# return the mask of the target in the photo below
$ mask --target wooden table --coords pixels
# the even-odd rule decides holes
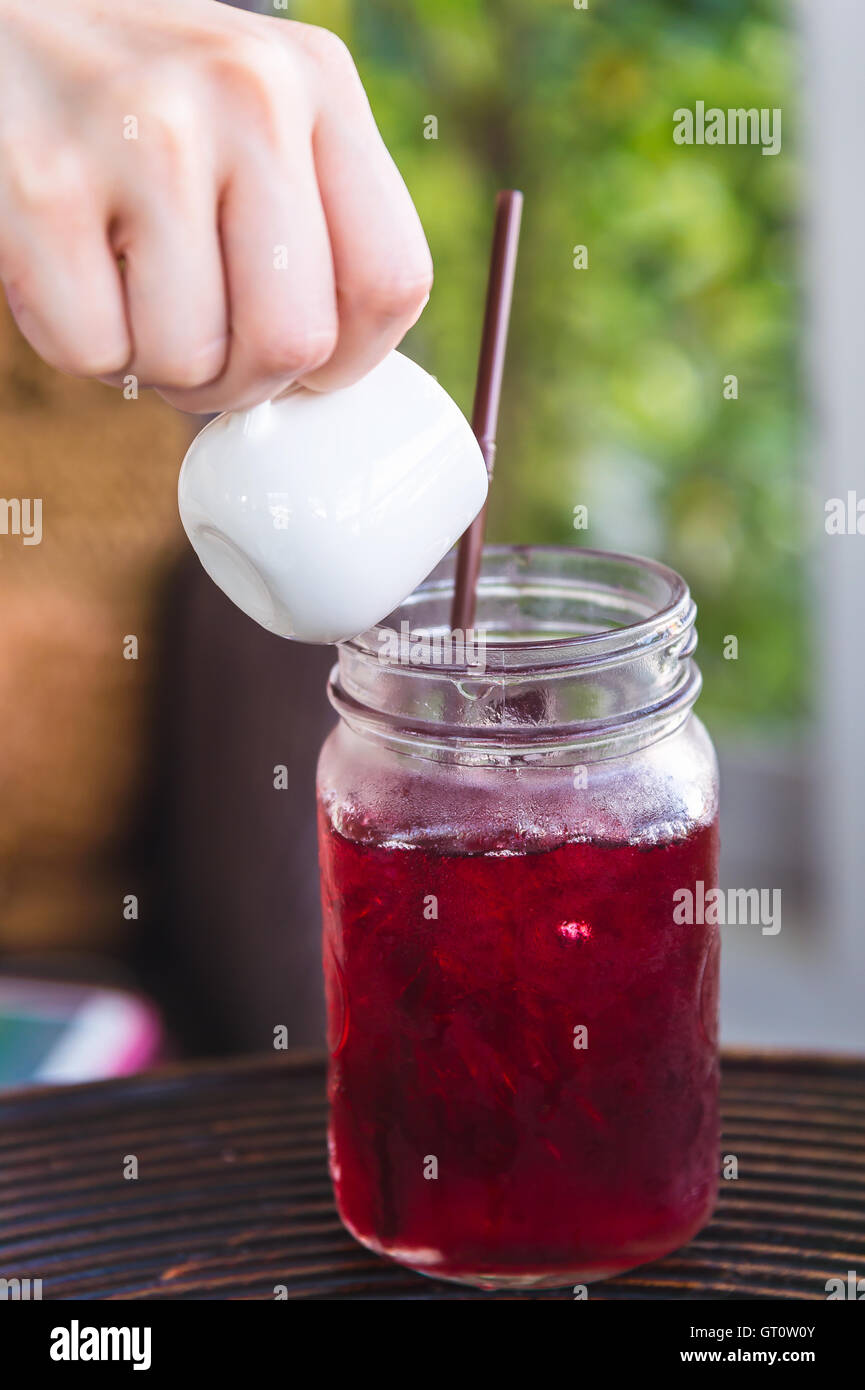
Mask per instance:
[[[344,1233],[334,1210],[326,1168],[324,1074],[319,1058],[270,1058],[180,1066],[121,1081],[9,1094],[0,1100],[0,1277],[42,1278],[44,1299],[273,1299],[275,1285],[286,1285],[290,1299],[514,1299],[514,1294],[486,1294],[423,1278],[371,1255]],[[649,1267],[592,1288],[591,1299],[826,1299],[826,1280],[865,1266],[865,1061],[733,1054],[725,1060],[723,1089],[724,1151],[738,1155],[740,1178],[723,1183],[716,1219],[688,1247]],[[516,1295],[521,1298],[572,1298],[566,1290]],[[131,1155],[138,1159],[138,1179],[123,1177]]]

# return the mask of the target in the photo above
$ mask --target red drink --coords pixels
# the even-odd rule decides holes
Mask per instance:
[[[332,1174],[340,1212],[348,1228],[369,1247],[424,1272],[489,1287],[559,1286],[597,1279],[655,1258],[689,1240],[711,1213],[717,1183],[717,928],[679,923],[680,891],[716,886],[718,785],[712,742],[692,710],[701,682],[693,658],[695,608],[683,580],[652,562],[600,552],[503,548],[486,551],[477,601],[488,644],[482,666],[374,632],[342,645],[328,690],[341,719],[322,749],[318,772],[325,973],[329,1017]],[[446,631],[454,578],[449,557],[396,614],[426,634]]]
[[[331,1163],[342,1219],[362,1242],[428,1273],[486,1283],[559,1284],[598,1278],[651,1259],[685,1242],[708,1219],[715,1197],[718,1141],[716,1024],[718,961],[717,927],[674,924],[674,891],[716,882],[716,824],[696,826],[683,838],[662,844],[564,843],[531,852],[455,853],[424,847],[384,847],[343,837],[321,812],[325,963],[331,1053]]]

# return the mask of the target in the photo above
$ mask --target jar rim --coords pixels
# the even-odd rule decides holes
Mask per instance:
[[[700,690],[700,674],[692,658],[696,645],[695,606],[684,580],[667,566],[640,557],[579,547],[490,546],[484,549],[478,588],[478,625],[471,652],[467,634],[452,633],[449,624],[456,560],[452,551],[384,623],[338,646],[338,662],[331,675],[328,694],[339,715],[357,731],[381,739],[399,751],[430,750],[430,756],[490,764],[606,757],[659,739],[686,719]],[[485,618],[508,639],[496,643],[485,627]],[[412,628],[406,615],[425,618],[425,625]]]
[[[583,589],[612,594],[622,590],[597,582],[603,568],[627,570],[635,579],[654,582],[659,591],[654,599],[648,592],[628,591],[633,603],[642,603],[647,610],[630,620],[587,631],[498,641],[485,635],[486,664],[510,670],[543,666],[547,657],[552,665],[597,665],[633,656],[635,650],[669,641],[672,636],[693,626],[696,608],[684,579],[675,570],[658,561],[638,555],[579,546],[498,544],[484,546],[478,589],[479,604],[509,583],[524,592],[518,578],[534,574],[535,582],[542,587],[559,581],[576,589],[575,578],[581,581]],[[456,557],[453,550],[393,613],[367,631],[338,645],[360,657],[380,656],[384,638],[393,631],[393,622],[406,619],[424,598],[442,598],[452,591]],[[514,563],[518,570],[510,578],[489,572],[504,561]],[[433,663],[438,672],[462,669],[463,663],[442,661],[439,656]],[[421,658],[411,663],[422,670],[428,665]],[[591,570],[598,571],[593,589]],[[424,632],[423,626],[410,631]],[[484,631],[482,623],[474,631]]]

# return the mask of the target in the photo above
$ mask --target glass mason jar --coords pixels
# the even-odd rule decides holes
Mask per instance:
[[[447,639],[455,560],[450,555],[383,626],[341,645],[328,692],[341,720],[322,748],[317,781],[330,1061],[330,1163],[341,1219],[363,1245],[425,1273],[485,1287],[550,1287],[599,1279],[655,1258],[685,1243],[710,1218],[718,1172],[717,927],[700,923],[702,895],[717,884],[717,771],[710,738],[691,710],[702,683],[693,661],[695,606],[681,577],[653,561],[580,549],[491,547],[485,551],[478,591],[477,630],[486,640],[464,650]]]

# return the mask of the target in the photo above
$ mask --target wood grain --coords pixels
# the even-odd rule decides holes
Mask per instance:
[[[370,1255],[343,1231],[334,1209],[326,1167],[324,1073],[320,1058],[300,1056],[168,1068],[135,1078],[89,1086],[14,1093],[0,1100],[0,1277],[42,1278],[44,1299],[272,1299],[275,1285],[285,1285],[291,1300],[514,1298],[513,1294],[486,1294],[423,1278]],[[660,1262],[591,1289],[591,1299],[826,1299],[826,1280],[865,1266],[865,1061],[738,1055],[726,1058],[723,1084],[724,1152],[738,1155],[740,1178],[723,1183],[715,1219],[689,1246]],[[123,1179],[125,1156],[138,1158],[138,1180]],[[570,1298],[567,1289],[518,1297]]]

